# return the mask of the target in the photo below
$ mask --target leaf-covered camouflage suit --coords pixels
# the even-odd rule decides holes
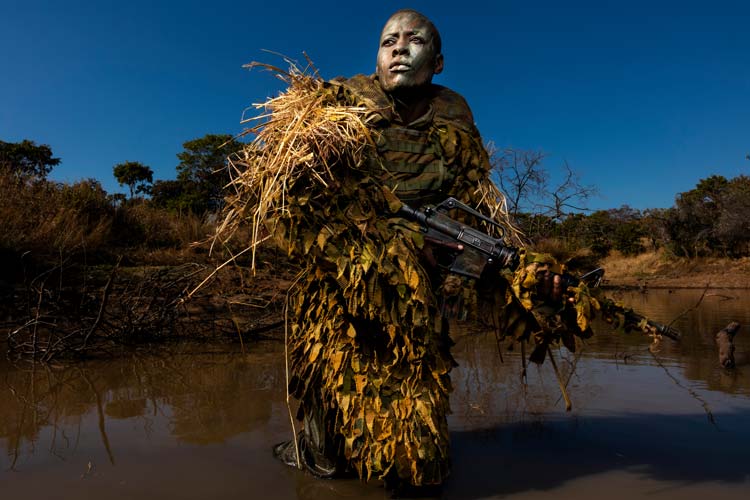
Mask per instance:
[[[272,229],[276,241],[307,266],[305,276],[299,281],[293,301],[295,321],[290,335],[291,392],[300,402],[306,425],[325,432],[325,439],[310,434],[303,447],[331,457],[342,457],[346,466],[357,471],[362,478],[395,476],[416,485],[441,483],[449,472],[449,440],[446,420],[451,389],[449,373],[455,363],[449,351],[451,343],[436,303],[440,277],[421,260],[422,234],[394,213],[402,201],[418,206],[452,196],[475,207],[479,200],[478,185],[488,181],[490,164],[469,108],[461,96],[443,87],[431,84],[429,112],[414,122],[404,125],[393,111],[391,99],[380,88],[377,77],[359,76],[327,83],[321,88],[333,105],[366,106],[374,144],[365,160],[357,165],[338,164],[333,167],[337,185],[296,184],[288,199],[289,215],[273,220]]]
[[[262,105],[254,140],[235,159],[234,195],[227,195],[226,217],[217,234],[230,235],[247,220],[252,224],[250,251],[269,236],[304,267],[290,293],[291,326],[289,335],[290,393],[300,401],[298,417],[304,420],[304,430],[298,437],[273,449],[276,455],[290,465],[305,464],[314,474],[329,477],[346,470],[357,472],[362,479],[381,478],[398,486],[441,484],[449,472],[449,444],[446,416],[449,411],[450,371],[454,365],[446,323],[438,310],[439,294],[462,293],[431,264],[434,249],[416,226],[397,216],[404,202],[416,208],[451,196],[487,215],[503,216],[498,191],[489,179],[490,163],[464,98],[430,80],[444,68],[440,37],[434,25],[417,11],[401,10],[390,16],[381,33],[375,75],[323,82],[298,71],[294,65],[289,73],[269,65],[258,64],[279,73],[290,89]],[[528,360],[541,364],[559,342],[574,352],[578,337],[588,337],[595,310],[627,330],[629,324],[649,333],[653,329],[649,321],[605,297],[594,296],[581,279],[564,279],[566,269],[548,256],[520,250],[515,270],[491,268],[475,285],[482,291],[496,331],[510,344],[521,342],[523,363],[526,342],[533,344]],[[553,362],[563,395],[568,396]]]
[[[357,472],[362,479],[381,478],[397,486],[442,484],[450,469],[447,421],[451,388],[449,373],[454,365],[446,323],[439,310],[440,294],[462,293],[430,265],[435,249],[416,226],[397,216],[404,202],[416,208],[451,196],[487,215],[502,215],[499,193],[490,180],[489,160],[467,104],[458,94],[431,82],[444,68],[439,32],[427,18],[412,9],[393,13],[381,31],[375,75],[328,82],[300,73],[294,65],[289,73],[265,64],[290,84],[287,92],[262,104],[254,141],[235,158],[234,194],[227,197],[227,215],[217,233],[231,235],[243,221],[252,221],[251,251],[268,236],[304,267],[290,292],[291,327],[288,340],[290,374],[289,391],[300,402],[298,417],[304,420],[304,432],[274,449],[276,455],[290,465],[304,464],[316,475],[328,477],[347,470]],[[475,288],[483,290],[495,329],[510,345],[520,342],[523,364],[527,342],[533,346],[527,361],[541,363],[549,356],[568,407],[569,401],[550,348],[560,343],[575,352],[578,338],[591,336],[590,321],[597,311],[626,330],[634,327],[652,334],[666,330],[592,290],[548,256],[520,250],[515,269],[486,269]]]

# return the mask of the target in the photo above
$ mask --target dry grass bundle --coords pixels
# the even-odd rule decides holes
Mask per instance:
[[[486,213],[488,217],[499,223],[505,230],[503,235],[510,244],[517,245],[522,245],[524,236],[522,232],[515,226],[510,217],[507,208],[507,201],[505,196],[500,190],[495,183],[488,179],[480,183],[477,189],[478,206],[482,208],[482,212]],[[489,231],[493,228],[487,228]]]
[[[367,125],[368,110],[363,107],[344,106],[335,102],[331,93],[323,91],[325,84],[311,65],[302,71],[292,62],[288,60],[290,71],[284,71],[277,67],[259,63],[247,64],[249,68],[260,67],[273,72],[288,85],[288,89],[276,97],[252,106],[261,113],[242,122],[255,124],[243,134],[255,134],[254,140],[229,161],[232,178],[229,188],[232,194],[228,197],[224,220],[217,229],[217,237],[224,242],[233,235],[240,223],[249,221],[252,229],[249,248],[253,253],[252,263],[255,267],[255,247],[267,238],[264,227],[269,218],[287,213],[288,193],[300,179],[321,183],[324,188],[335,187],[337,181],[331,171],[332,166],[339,163],[355,166],[361,163],[366,148],[372,142]]]

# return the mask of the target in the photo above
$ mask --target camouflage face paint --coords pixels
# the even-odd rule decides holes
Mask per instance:
[[[434,41],[435,34],[430,24],[422,17],[413,13],[397,13],[389,19],[382,31],[377,59],[377,72],[381,85],[386,92],[391,92],[423,86],[431,82],[433,75],[440,73],[443,68],[443,59],[441,54],[437,53]]]

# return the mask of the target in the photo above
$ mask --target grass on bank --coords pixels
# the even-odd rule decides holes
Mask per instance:
[[[252,279],[244,261],[234,262],[187,302],[185,297],[233,252],[233,248],[215,247],[213,255],[208,252],[215,230],[215,217],[171,212],[141,200],[118,202],[109,197],[96,181],[83,181],[73,184],[59,184],[42,180],[31,182],[0,174],[0,331],[14,357],[48,360],[59,357],[97,355],[110,350],[115,346],[163,340],[171,338],[251,337],[279,319],[283,298],[275,285],[282,286],[288,270],[294,271],[284,258],[270,251],[259,256],[259,276]]]
[[[199,258],[207,246],[201,246],[198,242],[209,240],[215,228],[208,218],[189,213],[179,214],[155,207],[143,200],[128,200],[116,203],[96,181],[86,180],[71,184],[54,183],[44,180],[24,182],[0,170],[0,250],[7,256],[24,256],[25,261],[42,264],[59,261],[61,255],[85,257],[93,262],[113,261],[113,256],[124,255],[131,263],[146,264],[180,264],[186,260]]]
[[[625,255],[615,250],[603,257],[595,255],[589,248],[582,248],[572,243],[553,238],[549,238],[535,243],[532,247],[534,251],[552,254],[559,262],[567,263],[572,273],[582,274],[599,267],[605,268],[604,285],[617,287],[688,288],[750,288],[750,257],[735,258],[721,257],[678,257],[663,247],[651,248],[636,255]]]
[[[606,269],[605,277],[609,285],[661,288],[750,288],[750,257],[735,259],[716,257],[701,257],[693,258],[677,257],[662,249],[657,249],[634,256],[627,256],[614,252],[603,259],[600,265]]]

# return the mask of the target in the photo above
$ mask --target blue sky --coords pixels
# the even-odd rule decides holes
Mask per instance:
[[[266,49],[300,59],[306,51],[325,78],[373,72],[380,28],[391,13],[398,8],[417,8],[433,20],[443,36],[446,68],[434,81],[466,96],[484,139],[501,147],[540,150],[547,154],[546,166],[555,176],[565,161],[581,176],[582,183],[596,185],[600,194],[588,204],[593,209],[627,205],[640,209],[672,206],[676,193],[692,189],[699,179],[715,173],[730,177],[750,173],[750,63],[750,1],[630,1],[626,2],[488,1],[337,2],[327,1],[240,2],[78,1],[54,2],[0,0],[0,45],[3,53],[0,77],[0,140],[12,142],[28,139],[50,146],[62,162],[51,174],[55,180],[74,181],[90,177],[100,180],[108,191],[122,191],[112,176],[112,166],[128,159],[152,166],[156,179],[173,179],[183,142],[211,133],[239,133],[243,109],[280,91],[279,83],[267,73],[242,69],[249,61],[281,62]]]

